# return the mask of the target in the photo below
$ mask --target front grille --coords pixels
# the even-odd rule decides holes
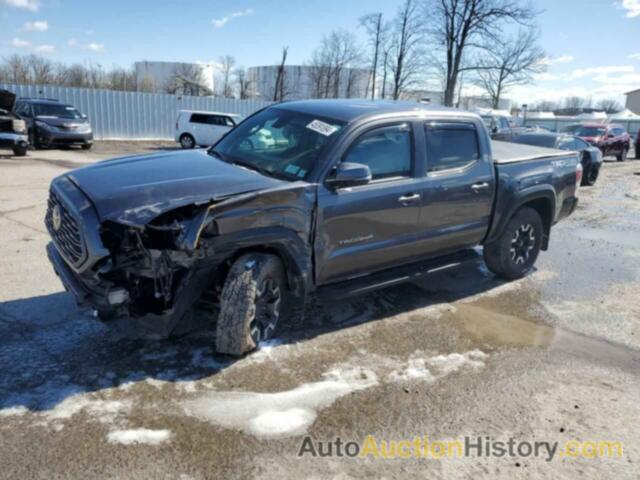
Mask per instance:
[[[84,258],[84,245],[82,235],[76,220],[54,192],[50,192],[50,196],[48,200],[48,207],[45,219],[46,226],[60,252],[67,260],[76,265]],[[60,214],[60,226],[56,229],[54,228],[53,213],[56,206],[59,210]]]

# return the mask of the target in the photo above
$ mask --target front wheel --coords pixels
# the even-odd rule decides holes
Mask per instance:
[[[627,155],[628,151],[627,149],[623,149],[616,157],[617,161],[622,162],[626,160]]]
[[[25,144],[21,144],[13,147],[13,152],[15,156],[19,157],[26,156],[28,148],[29,147]]]
[[[583,186],[591,186],[595,185],[597,179],[599,174],[599,167],[595,166],[591,166],[583,177],[581,184]]]
[[[82,150],[90,150],[92,148],[92,144],[85,144],[81,145]]]
[[[216,352],[238,356],[255,349],[260,342],[272,338],[282,322],[282,317],[289,307],[286,279],[282,263],[275,255],[254,253],[244,255],[235,261],[226,278],[220,298],[220,309],[216,329]]]
[[[543,229],[542,219],[536,210],[528,207],[523,207],[511,218],[501,236],[495,241],[485,245],[484,250],[484,258],[488,268],[497,275],[507,279],[518,279],[526,275],[533,266],[539,254],[542,245]]]

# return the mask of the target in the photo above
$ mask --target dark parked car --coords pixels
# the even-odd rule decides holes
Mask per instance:
[[[603,160],[602,152],[598,148],[591,145],[580,138],[572,135],[553,133],[527,133],[514,138],[513,142],[517,143],[564,150],[576,151],[580,152],[580,156],[583,172],[582,185],[594,185],[597,179]]]
[[[25,122],[12,112],[16,97],[13,93],[6,90],[0,90],[0,149],[11,149],[15,156],[25,156],[28,148],[28,140],[26,134],[26,126]]]
[[[561,129],[561,133],[568,133],[579,137],[602,151],[604,157],[611,155],[616,157],[617,161],[624,161],[626,158],[631,145],[631,140],[630,136],[626,131],[623,126],[616,124],[585,123],[570,125]]]
[[[640,159],[640,130],[639,128],[636,134],[635,145],[635,157],[636,159]]]
[[[74,107],[52,99],[38,99],[20,98],[16,103],[14,111],[27,122],[29,142],[34,148],[56,146],[66,146],[77,145],[85,149],[90,149],[93,143],[93,135],[91,126],[86,116],[82,114]]]
[[[336,297],[360,293],[410,280],[478,257],[474,246],[484,245],[484,258],[490,270],[508,279],[522,278],[533,266],[540,251],[548,248],[552,225],[572,212],[577,204],[576,191],[582,172],[576,153],[491,141],[479,116],[471,113],[408,103],[343,100],[318,100],[281,103],[256,112],[209,149],[158,153],[102,162],[62,174],[52,182],[45,223],[53,241],[47,248],[49,258],[66,288],[74,293],[80,303],[94,307],[101,318],[130,326],[140,335],[165,336],[203,316],[194,314],[194,304],[205,295],[212,316],[217,310],[216,345],[217,351],[240,356],[271,336],[285,318],[298,316],[309,293]],[[265,130],[280,141],[272,145],[255,141]]]
[[[490,133],[491,138],[495,140],[510,141],[516,136],[526,132],[529,128],[525,127],[517,126],[512,119],[504,115],[490,114],[482,114],[481,117]]]

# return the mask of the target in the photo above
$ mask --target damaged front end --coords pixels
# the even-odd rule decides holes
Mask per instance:
[[[95,309],[101,319],[112,321],[125,328],[127,334],[134,337],[163,338],[177,330],[187,331],[214,319],[216,298],[235,251],[243,246],[242,239],[232,234],[221,239],[216,214],[230,210],[224,206],[243,204],[255,198],[255,194],[240,195],[226,200],[212,200],[206,203],[195,202],[173,208],[158,214],[150,221],[138,223],[131,221],[131,212],[124,212],[118,219],[100,221],[93,205],[79,188],[67,177],[59,177],[52,185],[45,223],[53,241],[47,248],[49,258],[66,289],[74,294],[79,304]],[[194,312],[194,305],[204,298],[212,299],[206,312]],[[239,222],[235,210],[227,222],[228,226]],[[256,220],[248,213],[243,224]],[[307,231],[307,225],[301,225],[300,231]],[[255,208],[248,206],[248,212],[255,212]],[[305,236],[300,236],[295,243],[300,243]],[[148,211],[139,217],[149,218]],[[305,247],[304,256],[311,258]],[[299,219],[310,218],[299,214]]]

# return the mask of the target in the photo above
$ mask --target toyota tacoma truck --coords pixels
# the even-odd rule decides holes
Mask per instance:
[[[0,149],[8,149],[12,150],[15,156],[23,156],[27,155],[28,145],[26,122],[13,112],[16,97],[13,93],[6,90],[0,89]]]
[[[163,338],[192,321],[199,302],[215,312],[216,350],[222,353],[241,356],[275,334],[279,326],[298,319],[310,294],[333,297],[358,294],[416,278],[478,258],[481,248],[489,270],[510,280],[522,277],[533,267],[540,250],[547,250],[552,226],[575,209],[581,169],[577,153],[492,141],[480,117],[472,113],[411,103],[342,100],[309,100],[275,104],[250,116],[208,149],[164,152],[104,161],[63,174],[52,181],[45,223],[53,241],[47,247],[49,259],[65,287],[76,295],[79,304],[92,307],[101,319],[127,325],[138,335]],[[275,141],[267,144],[258,140],[266,131]]]

